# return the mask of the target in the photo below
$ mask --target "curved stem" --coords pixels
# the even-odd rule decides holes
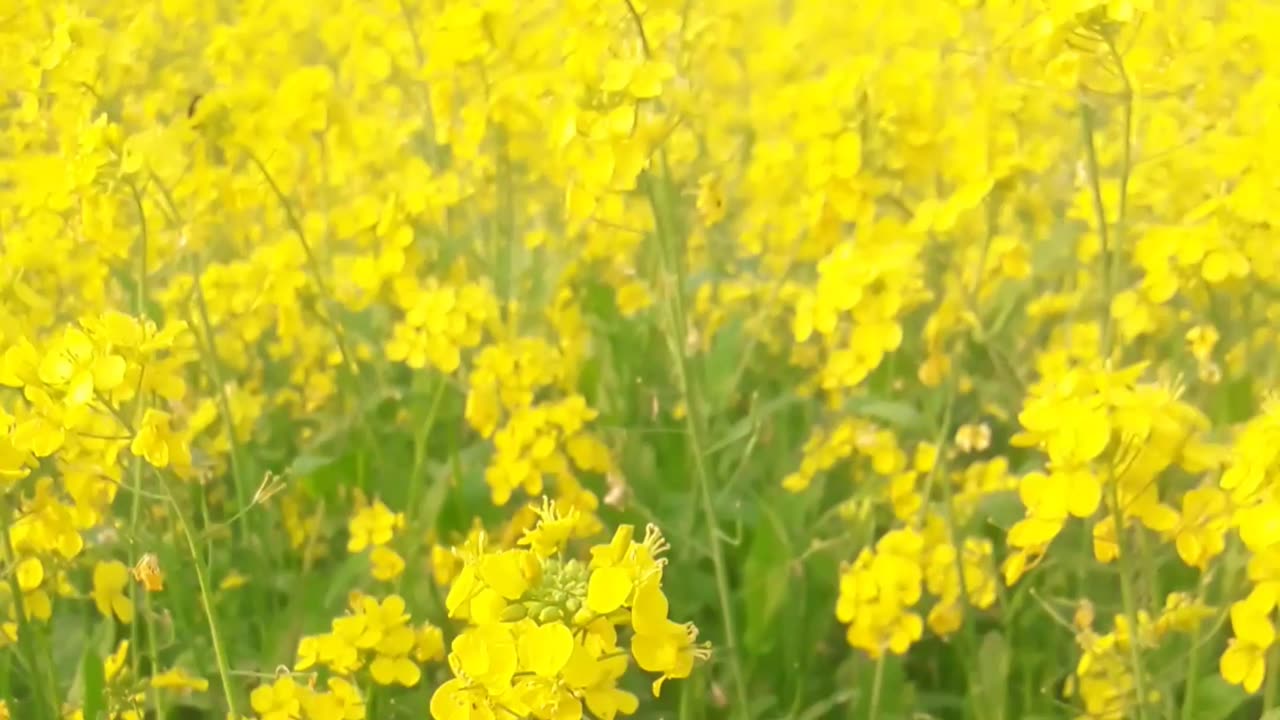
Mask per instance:
[[[231,717],[239,716],[231,681],[231,672],[218,627],[213,606],[213,594],[210,588],[206,574],[206,569],[185,511],[180,506],[167,483],[162,482],[168,501],[174,512],[185,541],[196,575],[199,590],[217,666],[226,704]]]
[[[727,567],[721,543],[721,534],[716,516],[710,472],[706,464],[707,439],[702,404],[694,389],[693,361],[685,350],[685,342],[689,329],[684,301],[685,276],[681,259],[675,255],[676,231],[670,215],[670,204],[653,176],[647,176],[645,182],[654,217],[660,256],[664,273],[674,279],[674,286],[667,292],[670,329],[670,342],[678,385],[686,410],[685,417],[701,510],[707,529],[707,543],[712,562],[720,611],[725,633],[726,648],[738,715],[749,718],[749,704],[745,678],[738,652]]]

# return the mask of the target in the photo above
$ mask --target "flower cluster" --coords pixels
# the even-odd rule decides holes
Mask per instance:
[[[305,671],[315,667],[324,667],[339,678],[349,678],[363,669],[377,685],[416,686],[421,678],[421,663],[443,658],[443,636],[440,629],[428,623],[415,627],[411,625],[404,598],[393,594],[381,599],[354,592],[350,600],[350,613],[334,620],[328,634],[305,636],[299,644],[294,671]]]
[[[609,719],[636,712],[639,699],[616,685],[629,666],[627,649],[620,645],[620,628],[630,634],[630,656],[643,671],[659,674],[651,688],[657,697],[665,680],[689,677],[696,660],[707,657],[708,649],[697,643],[697,628],[671,620],[662,587],[665,541],[654,527],[637,543],[632,526],[621,526],[609,543],[591,547],[589,561],[566,554],[577,521],[575,508],[562,511],[550,501],[538,508],[538,520],[513,549],[490,548],[483,534],[466,550],[464,566],[449,588],[446,603],[450,616],[467,622],[467,628],[453,640],[448,660],[454,677],[438,688],[431,700],[431,715],[438,720],[472,717],[474,713],[506,713],[515,717],[582,718],[586,709],[593,717]]]
[[[991,607],[996,601],[996,577],[990,541],[974,537],[966,538],[960,548],[952,544],[948,527],[941,518],[930,517],[921,530],[908,527],[891,530],[878,540],[873,548],[864,548],[841,576],[836,615],[847,627],[848,644],[876,658],[885,653],[903,654],[921,638],[926,621],[915,609],[926,593],[934,600],[927,614],[927,624],[932,631],[945,638],[960,629],[966,605],[981,610]]]

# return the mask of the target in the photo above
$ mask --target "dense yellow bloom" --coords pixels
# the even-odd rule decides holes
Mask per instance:
[[[1280,404],[1275,398],[1280,250],[1276,163],[1280,10],[1267,0],[863,0],[632,0],[332,0],[226,3],[47,0],[0,13],[0,528],[0,638],[23,703],[84,703],[32,714],[82,717],[95,699],[60,665],[67,632],[99,638],[119,622],[149,641],[106,658],[105,718],[166,714],[169,695],[206,687],[173,665],[219,670],[206,711],[277,720],[358,720],[372,713],[431,713],[435,718],[572,720],[658,712],[626,689],[648,672],[653,696],[706,658],[708,637],[725,653],[704,679],[710,715],[814,714],[845,685],[843,652],[875,658],[879,684],[907,675],[916,692],[886,693],[881,714],[910,716],[912,701],[962,695],[996,715],[1075,713],[1090,719],[1168,714],[1220,677],[1253,693],[1266,684],[1280,587]],[[799,613],[835,614],[848,646],[837,654]],[[314,628],[311,609],[347,593],[348,604]],[[1232,620],[1226,646],[1200,624],[1216,612]],[[299,637],[290,673],[263,656]],[[1165,672],[1176,652],[1202,677]],[[239,677],[259,678],[245,708]],[[680,548],[669,565],[661,525]]]

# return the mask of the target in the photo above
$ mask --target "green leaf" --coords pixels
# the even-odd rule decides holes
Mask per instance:
[[[877,660],[871,660],[865,656],[857,655],[851,659],[851,667],[844,671],[854,676],[841,683],[847,687],[856,687],[862,690],[849,705],[847,718],[906,718],[911,716],[917,699],[915,688],[908,682],[901,657],[886,655]],[[877,678],[877,663],[884,665],[879,670],[879,693],[876,692]]]
[[[329,466],[335,462],[338,458],[330,456],[308,454],[304,453],[297,456],[286,470],[286,474],[302,477],[312,474]]]
[[[762,655],[770,651],[780,638],[775,620],[784,603],[790,585],[788,568],[790,554],[787,549],[787,539],[780,536],[772,523],[761,523],[759,529],[751,543],[744,565],[745,630],[744,635],[744,646],[749,654]]]
[[[906,402],[873,398],[857,398],[850,403],[850,411],[862,417],[879,421],[897,430],[918,430],[925,427],[924,418],[918,409],[911,404]]]
[[[987,633],[983,638],[978,659],[978,676],[977,701],[983,703],[986,712],[983,716],[1001,720],[1005,717],[1006,703],[1006,691],[1010,665],[1010,655],[1008,643],[1000,632],[994,630]]]
[[[1231,715],[1249,696],[1239,687],[1229,684],[1216,673],[1210,673],[1195,681],[1195,689],[1192,716],[1196,720],[1223,720]],[[1272,716],[1273,711],[1263,718],[1269,720],[1280,720],[1280,715]]]
[[[83,683],[83,710],[85,720],[98,720],[105,717],[106,708],[105,685],[105,672],[103,662],[96,649],[90,645],[83,654],[81,663]]]
[[[792,395],[783,395],[753,406],[750,413],[745,417],[737,420],[724,431],[719,439],[706,450],[706,455],[712,455],[733,446],[746,440],[758,432],[765,420],[791,406],[800,403],[803,399]]]
[[[987,494],[979,501],[974,518],[984,524],[1005,531],[1024,516],[1024,509],[1018,494],[1014,491],[1001,491]]]
[[[706,381],[707,403],[711,408],[721,408],[727,399],[737,378],[737,369],[742,357],[745,341],[741,323],[734,322],[727,325],[715,334],[709,351],[704,359],[704,365]]]

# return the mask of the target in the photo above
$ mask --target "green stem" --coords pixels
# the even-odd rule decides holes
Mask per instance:
[[[878,720],[886,657],[883,653],[877,658],[875,667],[868,716],[869,720]]]
[[[513,172],[508,134],[505,129],[501,128],[495,134],[499,175],[500,211],[498,223],[502,228],[501,236],[496,239],[500,246],[497,255],[497,279],[501,290],[503,303],[502,312],[506,315],[505,329],[514,337],[516,333],[516,308],[514,300],[517,289],[514,274],[514,256],[517,243],[517,214]]]
[[[18,639],[21,655],[25,659],[34,693],[39,699],[40,717],[55,720],[59,715],[56,683],[52,675],[52,668],[46,668],[36,643],[37,626],[27,616],[23,593],[17,578],[17,572],[7,572],[12,595],[18,628]],[[16,554],[10,544],[9,521],[12,509],[7,503],[0,503],[0,548],[0,559],[7,568],[16,567]]]
[[[1113,476],[1107,480],[1111,490],[1112,519],[1115,524],[1116,539],[1119,553],[1121,593],[1123,606],[1130,628],[1129,650],[1131,670],[1134,680],[1134,687],[1137,698],[1134,710],[1135,720],[1143,720],[1146,714],[1147,693],[1139,644],[1140,639],[1138,609],[1138,605],[1133,579],[1134,572],[1133,558],[1124,527],[1118,486]]]
[[[1102,347],[1108,352],[1112,341],[1111,313],[1110,304],[1113,291],[1111,273],[1111,246],[1110,233],[1103,200],[1099,165],[1095,143],[1093,110],[1086,104],[1082,102],[1080,108],[1083,138],[1090,180],[1091,197],[1101,245],[1100,260],[1101,267],[1099,273],[1101,278],[1103,305],[1101,309],[1102,337]],[[1110,353],[1104,352],[1104,360]]]
[[[942,477],[943,511],[954,552],[954,568],[960,588],[959,602],[963,613],[961,622],[960,651],[963,657],[977,657],[979,652],[977,636],[971,619],[970,604],[964,566],[964,542],[954,517],[954,496],[951,479],[945,476],[946,454],[955,395],[955,379],[949,383],[951,388],[939,430],[939,441],[936,445],[937,458],[931,472]],[[986,718],[988,710],[995,710],[997,717],[1003,717],[1004,708],[988,708],[986,704],[992,696],[992,688],[974,687],[975,678],[980,683],[983,679],[980,673],[971,673],[966,669],[966,683],[970,689],[969,693],[975,717]],[[927,508],[928,498],[926,494],[924,501]],[[968,667],[963,661],[961,667]]]
[[[175,498],[168,483],[162,482],[168,501],[174,512],[185,541],[195,571],[202,604],[205,614],[226,704],[231,717],[238,717],[238,711],[231,681],[231,673],[216,619],[213,603],[214,599],[208,580],[207,571],[185,512]]]
[[[684,301],[685,277],[682,259],[675,255],[675,230],[670,214],[671,207],[653,176],[648,176],[645,181],[653,213],[664,274],[674,277],[675,285],[667,292],[671,329],[670,341],[677,380],[686,409],[685,420],[692,447],[695,479],[708,536],[707,541],[712,562],[719,605],[724,627],[728,661],[736,702],[736,712],[741,717],[749,717],[749,703],[745,678],[738,652],[727,567],[721,543],[721,535],[715,510],[710,472],[706,465],[706,450],[709,446],[701,404],[694,391],[693,361],[684,346],[689,329]]]
[[[135,287],[134,309],[135,315],[140,317],[144,315],[147,295],[147,258],[149,239],[147,220],[140,193],[131,182],[129,185],[139,217],[140,233],[138,253],[138,266]]]
[[[303,250],[308,268],[316,283],[322,298],[322,304],[329,304],[333,299],[315,253],[302,225],[289,200],[260,159],[252,152],[247,152],[248,158],[259,170],[283,208],[290,227],[298,239]],[[318,317],[334,337],[344,366],[354,379],[358,376],[358,368],[353,354],[349,352],[343,336],[336,323],[336,316],[331,307],[327,307],[325,312],[317,313]]]
[[[1194,720],[1196,704],[1196,697],[1203,630],[1202,629],[1203,621],[1198,621],[1194,626],[1191,633],[1189,655],[1187,662],[1187,671],[1185,677],[1184,694],[1182,699],[1181,720]],[[1195,601],[1197,605],[1204,603],[1206,592],[1208,588],[1208,574],[1202,574],[1197,586],[1197,591]]]
[[[262,161],[251,151],[246,150],[247,156],[261,173],[284,210],[288,224],[297,237],[304,252],[307,268],[318,289],[320,307],[313,312],[333,337],[341,358],[343,371],[348,377],[349,381],[343,388],[352,412],[356,413],[359,425],[379,466],[382,464],[381,445],[377,440],[365,414],[365,408],[361,405],[360,378],[360,368],[355,355],[349,350],[342,330],[338,323],[337,302],[329,288],[313,247],[288,197],[279,186]]]
[[[250,500],[238,441],[236,435],[229,398],[221,369],[221,361],[217,351],[216,339],[201,284],[203,269],[197,254],[192,254],[193,289],[204,342],[197,345],[204,359],[207,371],[216,388],[216,397],[224,431],[227,435],[229,447],[229,459],[236,495],[237,513],[241,513],[249,506]],[[246,527],[247,519],[238,524],[243,535],[250,529]]]
[[[137,273],[135,280],[136,292],[134,300],[134,315],[140,318],[144,317],[147,298],[146,279],[148,274],[147,257],[149,234],[145,210],[140,192],[133,183],[129,184],[139,218],[140,231]],[[132,536],[137,537],[143,496],[141,482],[141,459],[135,456],[131,461],[130,472],[132,495],[130,500],[129,531]],[[140,371],[136,396],[132,404],[130,419],[134,428],[138,427],[143,409],[144,397],[142,382],[146,370],[144,366]],[[137,679],[140,668],[138,623],[130,623],[130,643],[134,651],[129,655],[133,674]],[[137,543],[130,543],[127,550],[130,568],[137,563]]]
[[[133,455],[130,464],[130,478],[132,491],[129,532],[136,539],[139,535],[138,531],[141,512],[141,502],[144,494],[142,490],[141,469],[142,458]],[[134,650],[130,655],[131,667],[135,678],[139,677],[140,665],[139,650],[139,623],[130,623],[130,644]],[[128,546],[129,567],[134,567],[138,561],[137,552],[137,542],[131,542]],[[135,407],[133,422],[133,426],[137,427],[142,403],[138,402]]]
[[[414,527],[423,485],[423,467],[426,461],[427,451],[427,443],[430,437],[448,383],[446,378],[441,377],[433,394],[430,407],[427,414],[414,438],[413,459],[409,477],[410,489],[407,509],[408,515],[408,527]]]
[[[448,382],[447,377],[438,377],[438,383],[432,398],[430,407],[414,438],[413,459],[409,477],[410,488],[406,511],[406,527],[415,532],[421,508],[423,487],[426,483],[423,470],[427,457],[427,445],[439,411]],[[419,535],[410,542],[405,565],[410,568],[417,568],[417,560],[422,544],[422,537]],[[434,529],[437,517],[430,517],[428,526]]]
[[[153,674],[160,672],[159,654],[157,648],[155,626],[152,615],[150,593],[143,592],[143,608],[148,631],[148,647],[152,662]],[[155,720],[166,720],[166,711],[161,692],[153,690],[152,695],[154,706],[154,714]]]

